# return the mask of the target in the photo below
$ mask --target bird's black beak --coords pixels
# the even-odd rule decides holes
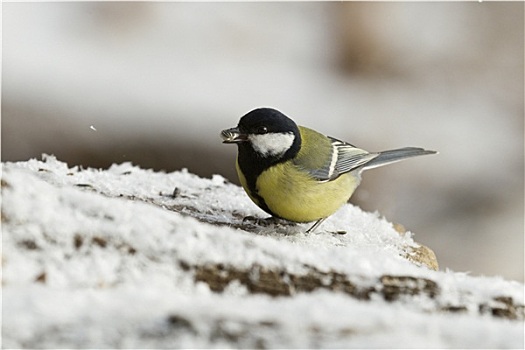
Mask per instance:
[[[221,132],[221,138],[223,139],[223,143],[238,143],[247,141],[248,139],[246,134],[242,134],[239,130],[239,129],[235,127],[235,128],[226,129]]]

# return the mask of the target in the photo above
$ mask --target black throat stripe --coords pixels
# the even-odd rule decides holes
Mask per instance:
[[[238,144],[238,165],[245,178],[250,193],[252,197],[257,199],[259,207],[271,215],[276,217],[280,217],[269,209],[263,197],[260,196],[256,185],[257,180],[260,174],[270,167],[276,164],[287,161],[294,157],[298,153],[300,146],[300,138],[296,137],[293,144],[287,152],[280,157],[261,157],[252,147],[248,142]]]

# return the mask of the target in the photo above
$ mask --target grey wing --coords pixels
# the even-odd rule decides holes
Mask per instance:
[[[341,175],[363,166],[378,156],[380,154],[374,153],[370,153],[364,150],[358,148],[350,144],[334,138],[329,137],[331,141],[332,151],[330,160],[321,168],[308,170],[313,177],[322,182],[334,180]]]
[[[370,153],[364,150],[358,148],[350,144],[337,139],[332,138],[332,144],[337,153],[334,153],[335,157],[332,161],[330,168],[334,167],[330,179],[334,179],[343,174],[351,171],[363,166],[380,155],[377,153]]]

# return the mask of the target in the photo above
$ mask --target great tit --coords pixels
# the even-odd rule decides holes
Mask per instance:
[[[305,232],[313,232],[326,218],[334,213],[348,201],[361,180],[361,173],[365,170],[399,161],[403,159],[437,152],[418,148],[410,147],[374,153],[367,152],[341,140],[327,136],[308,128],[298,125],[282,113],[272,108],[258,108],[241,117],[237,127],[224,130],[220,133],[224,143],[233,143],[238,145],[236,168],[240,182],[251,200],[263,210],[276,218],[298,223],[317,222]]]

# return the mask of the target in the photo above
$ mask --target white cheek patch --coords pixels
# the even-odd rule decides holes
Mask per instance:
[[[273,156],[279,156],[283,154],[291,147],[293,143],[295,138],[295,134],[291,133],[279,133],[257,134],[251,134],[248,138],[252,145],[255,151],[264,157]]]

